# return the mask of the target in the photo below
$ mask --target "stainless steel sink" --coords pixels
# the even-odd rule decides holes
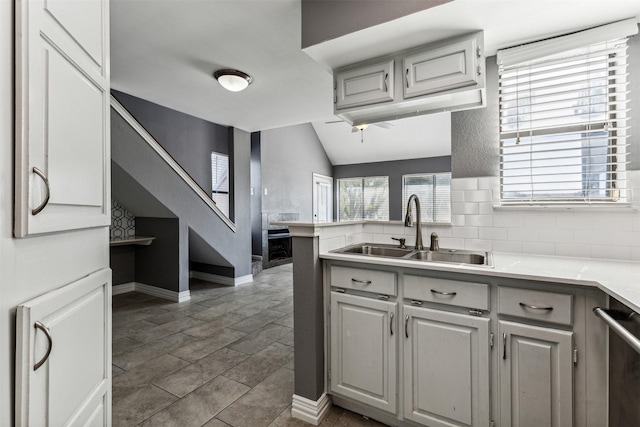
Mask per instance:
[[[405,249],[390,245],[372,245],[365,244],[361,245],[356,245],[334,251],[337,252],[372,256],[389,257],[400,258],[409,255],[415,251],[412,249]]]
[[[411,254],[406,258],[424,261],[439,262],[476,265],[483,266],[491,266],[490,259],[490,254],[486,252],[474,252],[458,250],[444,249],[436,252],[426,251],[418,251]]]
[[[399,248],[398,246],[381,244],[371,244],[365,243],[350,246],[330,251],[336,253],[363,255],[373,257],[380,257],[395,258],[427,262],[459,264],[489,267],[493,267],[493,262],[491,252],[458,250],[454,249],[441,249],[437,251],[421,250],[419,251],[412,248]]]

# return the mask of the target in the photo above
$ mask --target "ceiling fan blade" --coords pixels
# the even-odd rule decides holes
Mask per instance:
[[[336,120],[338,121],[330,121],[324,123],[326,124],[342,123],[344,123],[344,121],[340,120]]]
[[[389,129],[393,128],[393,124],[386,122],[377,122],[379,123],[374,123],[374,126],[381,127],[379,128]]]
[[[354,133],[358,132],[360,130],[356,127],[352,127],[352,128],[351,132]]]

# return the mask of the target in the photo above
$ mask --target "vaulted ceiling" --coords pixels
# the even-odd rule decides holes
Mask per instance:
[[[420,11],[380,24],[347,34],[301,49],[302,33],[301,0],[153,0],[111,0],[111,79],[113,88],[167,107],[223,125],[232,126],[248,131],[256,131],[312,122],[331,159],[337,164],[376,160],[358,160],[341,148],[354,138],[349,126],[324,123],[334,120],[332,101],[332,68],[457,35],[479,30],[485,30],[485,49],[489,55],[500,48],[640,15],[640,1],[634,0],[455,0]],[[392,130],[373,129],[365,131],[364,138],[371,143],[367,150],[376,154],[367,158],[386,159],[402,140],[404,158],[429,156],[429,147],[434,146],[433,155],[441,155],[442,149],[429,142],[423,130],[439,135],[448,133],[447,122],[436,115],[395,122]],[[226,92],[212,77],[214,71],[223,68],[235,68],[249,73],[255,80],[247,90],[237,93]],[[359,0],[360,10],[350,7],[346,13],[373,14],[380,1]],[[448,143],[439,138],[439,145]]]

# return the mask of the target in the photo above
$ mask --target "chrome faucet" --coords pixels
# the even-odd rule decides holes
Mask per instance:
[[[405,218],[404,219],[404,224],[407,228],[413,226],[413,223],[411,205],[412,201],[415,201],[416,209],[416,229],[415,250],[424,250],[422,238],[421,219],[421,213],[420,202],[416,194],[413,194],[409,197],[408,201]]]

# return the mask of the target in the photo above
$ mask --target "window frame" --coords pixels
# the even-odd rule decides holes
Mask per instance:
[[[629,100],[626,87],[629,86],[626,36],[605,42],[590,42],[578,49],[574,46],[564,52],[560,50],[551,55],[543,55],[539,58],[503,67],[498,59],[500,148],[500,202],[501,206],[544,205],[589,205],[593,204],[620,205],[628,204],[629,194],[626,179],[628,158],[627,123],[631,120],[626,111]],[[606,75],[598,79],[605,82],[605,93],[599,93],[590,85],[592,69],[587,68],[588,79],[579,81],[587,88],[574,89],[579,93],[588,92],[575,99],[577,103],[587,99],[588,114],[583,112],[584,104],[575,104],[573,115],[565,116],[564,123],[545,127],[526,126],[520,131],[520,115],[529,116],[529,124],[533,119],[533,107],[541,105],[531,103],[531,99],[541,96],[533,93],[532,89],[510,92],[516,95],[516,107],[504,108],[507,104],[504,98],[503,74],[512,75],[529,67],[543,69],[552,57],[555,64],[577,63],[571,70],[592,65],[589,58],[580,63],[575,56],[556,57],[580,50],[586,50],[584,57],[592,58],[590,50],[596,46],[604,46],[603,53]],[[603,112],[592,112],[592,99],[599,96],[605,99]],[[515,108],[517,129],[506,129],[505,117],[513,117]],[[553,150],[566,153],[562,160],[554,157]],[[552,92],[553,97],[567,88],[563,85]],[[588,116],[589,120],[577,121],[579,116]],[[519,98],[520,92],[528,92],[529,96]],[[602,114],[603,119],[590,119],[597,114]],[[527,79],[537,75],[523,72]],[[530,191],[520,190],[526,185],[530,186]],[[519,176],[517,161],[522,163]],[[543,190],[547,178],[549,189]],[[606,145],[597,143],[606,139]],[[562,161],[573,164],[559,165]],[[504,186],[511,186],[511,191],[506,190]],[[545,156],[544,148],[551,152]],[[523,195],[517,196],[516,191],[521,191]],[[543,112],[552,111],[548,106]],[[547,172],[554,169],[559,171],[553,173]],[[570,153],[580,151],[580,155]],[[616,46],[625,43],[623,48]],[[578,174],[581,180],[574,179]],[[545,71],[535,71],[541,74]],[[518,146],[524,140],[525,144]]]
[[[228,154],[212,151],[210,156],[211,162],[211,170],[212,174],[211,183],[211,198],[221,211],[229,218],[230,212],[230,171],[229,156]],[[217,180],[214,171],[214,159],[217,157],[226,159],[226,190],[222,190],[216,189]],[[220,195],[217,201],[216,199],[217,195]],[[217,161],[216,163],[216,169],[217,167]],[[219,184],[217,188],[220,188]]]

